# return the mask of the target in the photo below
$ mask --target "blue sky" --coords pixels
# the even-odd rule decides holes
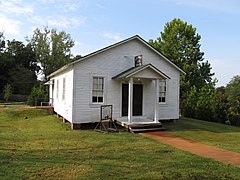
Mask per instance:
[[[201,43],[201,49],[205,54],[205,59],[210,62],[216,75],[215,76],[219,81],[217,86],[226,85],[234,75],[239,75],[240,59],[240,1],[238,0],[123,0],[119,1],[111,0],[13,0],[0,0],[0,31],[4,31],[5,38],[10,40],[14,39],[24,41],[25,36],[31,36],[33,30],[37,28],[42,28],[46,26],[50,28],[56,28],[58,31],[63,30],[70,34],[75,41],[75,46],[73,50],[74,55],[85,55],[106,46],[137,34],[146,40],[158,38],[165,24],[175,18],[179,18],[187,22],[197,28],[197,32],[202,36]]]

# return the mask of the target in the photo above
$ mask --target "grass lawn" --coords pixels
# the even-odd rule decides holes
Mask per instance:
[[[71,130],[64,124],[55,117],[47,114],[44,110],[34,109],[28,109],[0,108],[0,175],[1,179],[66,179],[236,179],[240,177],[240,169],[235,167],[197,156],[171,147],[144,137],[138,134],[124,133],[103,134],[89,130]]]
[[[11,108],[9,107],[14,108],[20,106],[27,106],[27,102],[13,102],[9,101],[7,102],[0,100],[0,108],[2,108],[6,107]]]
[[[240,152],[240,128],[238,127],[222,124],[204,121],[189,118],[181,117],[180,120],[175,123],[170,123],[164,124],[164,127],[166,127],[168,132],[179,136],[200,142],[210,145],[213,145],[222,148],[237,152]]]

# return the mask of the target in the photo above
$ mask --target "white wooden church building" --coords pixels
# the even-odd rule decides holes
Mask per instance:
[[[72,130],[80,128],[83,123],[89,123],[98,122],[100,117],[100,105],[113,105],[113,118],[117,120],[122,121],[128,124],[135,123],[139,121],[144,122],[144,120],[158,123],[159,120],[179,119],[179,85],[180,75],[184,72],[169,60],[157,51],[138,35],[127,39],[87,55],[63,67],[49,75],[50,103],[53,107],[55,112],[71,123]]]

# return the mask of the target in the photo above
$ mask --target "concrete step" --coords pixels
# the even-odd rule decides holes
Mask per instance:
[[[129,127],[130,128],[134,129],[135,128],[139,129],[152,128],[162,127],[162,123],[147,123],[143,124],[130,124]]]
[[[130,129],[131,132],[135,133],[148,132],[159,131],[163,131],[166,129],[164,127],[160,127],[158,128],[153,128],[139,129]]]

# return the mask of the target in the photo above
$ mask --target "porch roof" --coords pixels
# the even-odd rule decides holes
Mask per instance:
[[[134,67],[130,68],[123,72],[113,77],[112,79],[126,79],[131,77],[137,74],[138,73],[146,71],[148,69],[149,69],[161,77],[165,79],[171,79],[171,78],[161,71],[151,64],[145,64],[147,65],[137,66],[139,67]]]

